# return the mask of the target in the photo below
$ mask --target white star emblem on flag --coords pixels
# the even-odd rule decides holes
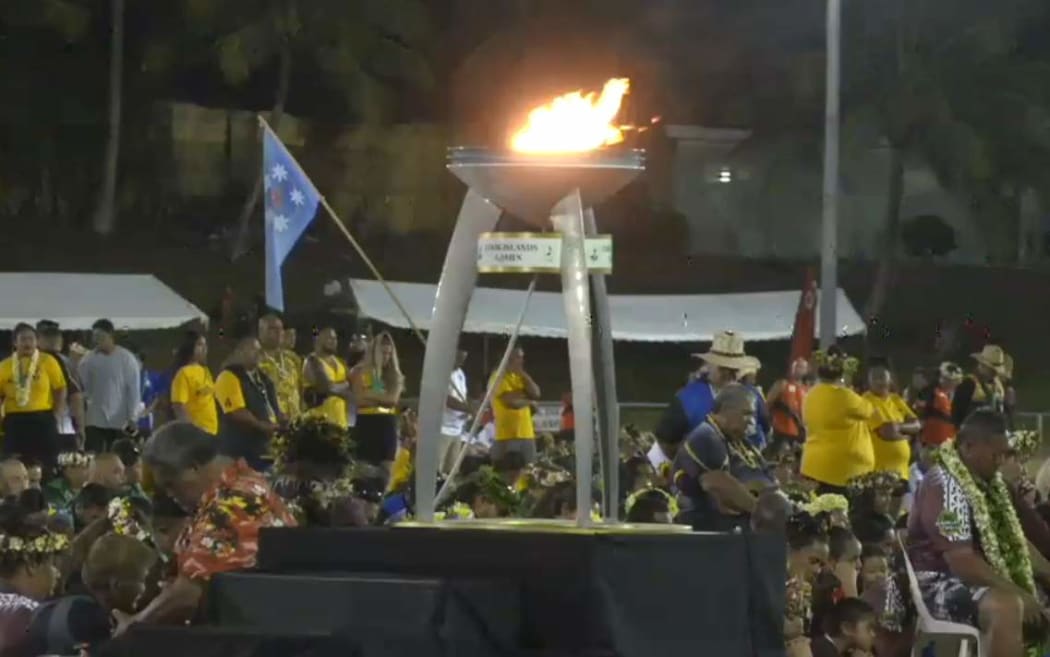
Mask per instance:
[[[302,206],[305,202],[305,197],[303,193],[298,189],[293,189],[290,194],[290,198],[293,204],[297,206]]]
[[[274,180],[278,182],[282,182],[287,179],[288,175],[287,170],[283,166],[279,164],[275,164],[271,170],[271,175]]]
[[[289,219],[282,214],[277,214],[273,216],[272,220],[275,230],[279,233],[285,232],[288,228],[289,223]]]

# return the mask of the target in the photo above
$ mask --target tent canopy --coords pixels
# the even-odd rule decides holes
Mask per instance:
[[[791,338],[801,291],[751,293],[691,295],[610,295],[609,300],[613,336],[615,340],[653,342],[683,342],[710,341],[716,332],[733,329],[748,340],[771,340]],[[476,333],[511,334],[526,297],[526,291],[485,288],[477,288],[472,297],[464,327],[465,332]],[[520,333],[525,336],[566,338],[567,330],[563,301],[560,292],[536,292],[532,296]],[[409,328],[408,323],[381,284],[371,280],[351,279],[350,284],[361,314],[394,327]],[[429,330],[436,294],[436,285],[397,282],[388,284],[419,328]],[[837,291],[837,315],[840,335],[853,335],[864,332],[863,322],[843,291]]]
[[[194,320],[208,321],[207,315],[152,275],[57,273],[0,273],[0,329],[11,330],[19,321],[33,324],[42,319],[54,320],[67,330],[87,330],[100,318],[109,319],[120,330],[141,330],[173,328]]]

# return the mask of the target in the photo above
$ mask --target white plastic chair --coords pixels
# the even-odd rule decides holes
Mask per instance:
[[[925,647],[931,643],[930,638],[936,647],[943,640],[958,641],[958,657],[983,657],[979,630],[970,625],[940,620],[933,617],[924,602],[916,575],[907,553],[902,539],[897,537],[907,572],[910,592],[916,612],[917,618],[913,644],[912,657],[922,657]],[[971,643],[977,649],[971,653]]]

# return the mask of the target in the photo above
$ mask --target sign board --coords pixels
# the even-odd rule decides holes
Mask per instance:
[[[491,232],[482,234],[478,241],[477,261],[479,273],[559,273],[561,269],[562,238],[560,233],[501,233]],[[612,272],[612,235],[601,235],[585,239],[585,256],[589,273],[608,274]]]
[[[537,435],[545,433],[556,433],[560,430],[561,422],[561,406],[558,404],[543,404],[541,403],[533,414],[533,418],[534,429]]]

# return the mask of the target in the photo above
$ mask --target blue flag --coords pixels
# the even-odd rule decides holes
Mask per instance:
[[[281,268],[285,260],[303,233],[315,217],[321,196],[304,172],[276,135],[264,125],[263,148],[263,166],[265,205],[265,240],[266,304],[277,311],[284,311],[284,304]]]

